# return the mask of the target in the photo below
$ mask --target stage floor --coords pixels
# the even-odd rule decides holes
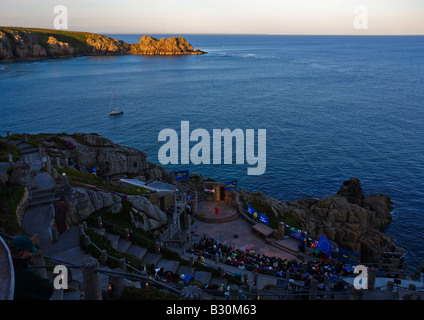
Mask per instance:
[[[236,219],[239,215],[236,208],[224,202],[218,201],[200,201],[198,204],[196,218],[202,221],[210,223],[218,223],[229,222]],[[218,207],[219,211],[218,215],[215,214],[215,208]]]

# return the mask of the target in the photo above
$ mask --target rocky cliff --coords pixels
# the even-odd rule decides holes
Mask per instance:
[[[159,40],[152,37],[143,36],[138,44],[128,44],[122,41],[101,35],[97,34],[82,32],[74,32],[61,30],[6,27],[0,27],[0,61],[7,62],[56,58],[65,58],[82,56],[105,55],[137,54],[142,55],[171,55],[194,54],[200,54],[205,53],[199,50],[195,51],[191,45],[182,37],[172,37],[168,39],[163,38]]]
[[[203,52],[199,50],[195,51],[191,45],[182,37],[172,37],[168,39],[162,38],[159,40],[153,37],[147,36],[143,36],[137,44],[132,44],[130,51],[132,54],[151,55],[179,55],[186,54],[189,52],[195,54],[202,54]]]
[[[167,225],[167,217],[166,213],[162,211],[154,204],[145,197],[140,195],[130,195],[123,198],[115,193],[103,190],[98,190],[81,187],[71,187],[63,192],[63,199],[66,209],[66,218],[64,230],[69,226],[81,224],[84,221],[93,213],[100,210],[114,214],[120,214],[123,209],[123,202],[125,201],[129,207],[129,212],[134,226],[148,232],[156,230]]]
[[[337,194],[327,196],[321,199],[301,199],[294,201],[283,202],[268,196],[260,192],[252,192],[244,190],[238,190],[246,203],[256,203],[264,208],[269,208],[269,212],[265,213],[283,221],[289,217],[293,222],[293,215],[299,225],[295,227],[307,232],[308,236],[318,241],[322,234],[338,247],[359,253],[362,262],[377,262],[383,259],[383,252],[394,252],[399,250],[390,236],[380,231],[391,222],[392,203],[389,196],[380,194],[365,196],[358,178],[352,178],[345,182]]]
[[[97,134],[73,133],[75,134],[45,134],[33,135],[30,139],[38,142],[44,150],[45,153],[50,156],[53,166],[58,161],[63,165],[66,161],[69,166],[72,166],[85,173],[91,173],[93,168],[97,169],[97,174],[102,175],[112,181],[116,181],[122,178],[135,178],[142,181],[157,180],[162,180],[168,182],[173,183],[175,179],[174,175],[166,172],[165,168],[157,166],[147,161],[147,155],[143,152],[137,149],[124,146],[114,143],[110,140]]]

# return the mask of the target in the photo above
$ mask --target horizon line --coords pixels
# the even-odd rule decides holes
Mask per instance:
[[[274,36],[424,36],[424,34],[323,34],[316,34],[298,33],[300,34],[292,33],[288,34],[284,33],[195,33],[187,32],[179,33],[161,32],[139,33],[135,33],[131,32],[131,33],[124,32],[120,33],[112,32],[113,33],[107,32],[103,33],[93,32],[94,33],[102,34],[117,35],[142,35],[146,34],[169,35],[183,34],[188,35],[251,35]]]
[[[148,34],[159,35],[163,35],[167,34],[172,35],[180,34],[193,35],[237,35],[244,36],[242,35],[251,36],[355,36],[380,36],[397,37],[424,36],[424,34],[417,34],[413,33],[403,34],[390,34],[382,33],[360,34],[345,33],[341,34],[331,33],[270,33],[238,32],[156,32],[137,32],[133,31],[125,32],[98,32],[82,30],[60,29],[41,27],[34,27],[12,26],[0,26],[0,28],[14,28],[37,29],[54,30],[59,31],[78,32],[82,32],[98,34],[103,35],[107,34],[112,35],[144,35]]]
[[[41,27],[10,26],[0,26],[2,28],[15,28],[38,29],[74,32],[82,32],[103,35],[107,34],[112,35],[144,35],[148,34],[157,35],[175,35],[179,34],[192,35],[245,35],[278,36],[424,36],[424,34],[386,34],[382,33],[362,34],[350,34],[348,33],[344,34],[322,33],[266,33],[232,32],[216,32],[218,33],[210,32],[134,32],[136,31],[128,32],[100,32],[65,29],[60,29]]]

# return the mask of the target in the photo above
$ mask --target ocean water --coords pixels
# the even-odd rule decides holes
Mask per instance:
[[[159,164],[158,152],[163,143],[157,140],[160,130],[170,128],[179,132],[181,121],[189,121],[191,130],[202,128],[211,133],[213,129],[266,129],[266,173],[258,176],[247,175],[248,164],[221,165],[166,165],[169,170],[188,169],[219,180],[238,180],[240,188],[260,190],[283,201],[309,197],[321,197],[336,193],[344,181],[352,177],[358,177],[366,194],[381,193],[389,195],[394,203],[393,222],[384,231],[395,239],[397,245],[407,250],[406,260],[412,267],[424,260],[424,204],[424,112],[424,36],[387,37],[207,35],[183,35],[193,46],[209,54],[171,57],[124,56],[90,57],[0,64],[0,134],[5,135],[7,131],[23,133],[59,132],[97,132],[115,142],[146,151],[149,161]],[[108,110],[113,92],[115,104],[124,107],[125,113],[117,117],[109,117]],[[112,35],[129,43],[137,42],[142,35]]]

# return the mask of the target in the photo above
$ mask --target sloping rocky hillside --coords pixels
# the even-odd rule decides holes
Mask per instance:
[[[134,54],[143,55],[171,55],[194,54],[200,54],[205,53],[199,50],[195,51],[191,45],[182,37],[172,37],[168,39],[163,38],[159,40],[155,38],[147,36],[143,36],[138,44],[128,44],[123,41],[97,34],[84,32],[77,32],[61,30],[8,27],[0,27],[0,61],[7,62],[56,58],[66,58],[84,56]]]

